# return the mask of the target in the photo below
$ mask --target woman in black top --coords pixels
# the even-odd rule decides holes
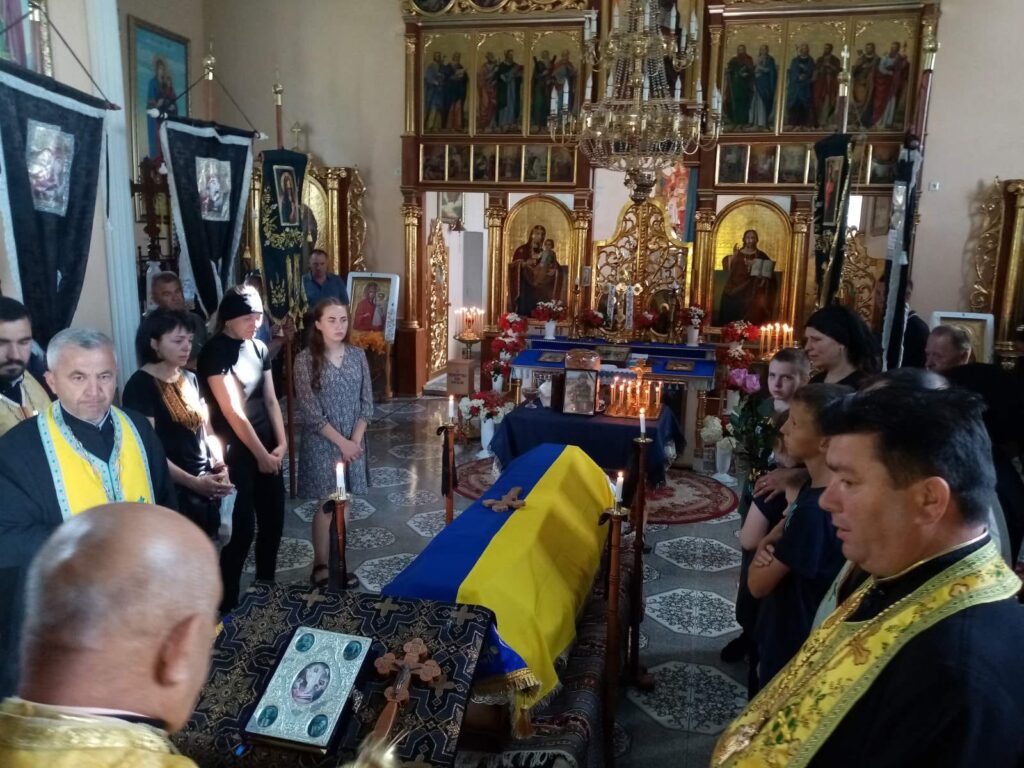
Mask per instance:
[[[196,523],[212,538],[216,539],[219,531],[221,499],[233,490],[225,464],[214,456],[207,442],[206,412],[200,397],[195,375],[184,367],[190,359],[193,335],[187,315],[181,311],[156,309],[143,318],[136,339],[136,352],[143,366],[127,381],[122,398],[123,404],[147,417],[154,427],[166,453],[169,471],[176,488],[180,511]]]
[[[880,369],[878,352],[870,330],[861,317],[846,307],[833,304],[819,309],[810,316],[805,327],[805,350],[812,365],[818,372],[809,382],[845,385],[858,389],[865,385]]]
[[[238,492],[234,506],[232,539],[221,551],[221,568],[224,585],[222,612],[231,611],[237,604],[243,565],[255,533],[256,579],[270,581],[274,579],[284,517],[284,490],[281,475],[281,463],[287,449],[283,420],[272,380],[270,357],[266,345],[253,338],[262,320],[263,308],[259,294],[249,286],[238,286],[225,292],[217,313],[218,333],[206,343],[199,357],[198,372],[210,406],[213,430],[226,444],[225,459]]]

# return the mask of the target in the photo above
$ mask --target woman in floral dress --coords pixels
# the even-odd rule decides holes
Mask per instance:
[[[302,424],[299,458],[298,496],[322,500],[336,490],[336,464],[344,461],[347,488],[350,493],[361,494],[367,491],[369,475],[366,454],[365,431],[372,418],[374,408],[369,368],[364,351],[345,342],[349,328],[349,308],[334,298],[327,298],[317,304],[314,310],[309,346],[298,355],[295,362],[295,386]],[[314,565],[311,580],[316,584],[327,582],[330,516],[326,514],[315,514],[313,521]]]

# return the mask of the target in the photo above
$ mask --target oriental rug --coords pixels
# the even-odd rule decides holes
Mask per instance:
[[[704,522],[725,516],[737,508],[738,498],[734,492],[711,478],[687,470],[669,469],[665,486],[648,490],[647,505],[648,523],[679,524]],[[476,500],[490,488],[499,473],[495,467],[493,458],[473,460],[460,465],[458,469],[459,484],[455,492],[467,499]]]

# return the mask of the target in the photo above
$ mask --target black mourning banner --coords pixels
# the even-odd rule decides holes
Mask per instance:
[[[0,203],[5,225],[5,246],[11,262],[12,286],[4,286],[4,294],[21,297],[31,316],[34,336],[44,347],[55,334],[71,324],[81,293],[89,252],[104,143],[104,119],[107,107],[106,102],[0,59]]]
[[[301,200],[307,160],[306,154],[280,149],[263,152],[262,158],[262,197],[259,210],[260,232],[265,287],[268,300],[267,310],[276,322],[290,316],[298,322],[306,310],[307,302],[302,281],[307,235]]]
[[[853,148],[852,137],[847,134],[836,134],[821,140],[815,144],[817,163],[816,194],[814,216],[816,281],[820,307],[832,302],[839,288],[844,255],[846,224],[849,200],[851,156]]]
[[[895,173],[886,255],[887,261],[883,279],[885,283],[885,310],[883,316],[882,337],[883,365],[886,370],[902,366],[905,333],[908,313],[906,299],[909,264],[908,256],[913,235],[913,223],[918,195],[919,174],[922,158],[916,139],[912,138],[901,151]]]
[[[194,287],[203,310],[209,315],[215,311],[224,290],[235,283],[235,260],[245,218],[252,173],[252,132],[185,118],[167,117],[160,127],[160,137],[171,199],[172,214],[180,235],[181,253],[179,271],[187,293]]]

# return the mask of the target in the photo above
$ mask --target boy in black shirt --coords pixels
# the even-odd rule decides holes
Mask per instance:
[[[785,517],[761,541],[748,574],[748,587],[753,596],[761,599],[755,636],[759,662],[758,677],[762,687],[792,658],[809,634],[817,607],[844,562],[840,544],[828,513],[821,508],[818,499],[832,476],[824,460],[828,442],[819,428],[819,416],[826,407],[852,391],[847,387],[825,384],[812,384],[798,390],[792,401],[788,419],[782,429],[786,451],[794,460],[803,461],[811,478],[800,491]]]

